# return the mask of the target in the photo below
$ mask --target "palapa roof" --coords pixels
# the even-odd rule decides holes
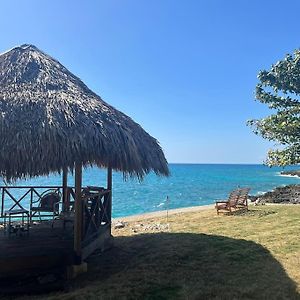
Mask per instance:
[[[157,174],[168,176],[169,172],[166,159],[158,142],[129,117],[108,104],[92,91],[78,78],[57,61],[32,45],[23,45],[14,48],[0,55],[0,175],[7,180],[11,180],[49,174],[51,172],[59,172],[65,167],[73,170],[75,162],[82,162],[84,166],[95,165],[102,167],[110,166],[116,170],[122,171],[125,175],[136,176],[140,178],[152,170]]]

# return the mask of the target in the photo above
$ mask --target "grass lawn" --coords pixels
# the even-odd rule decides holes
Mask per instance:
[[[115,246],[112,250],[101,254],[97,254],[89,259],[89,271],[72,282],[69,291],[46,296],[26,297],[22,299],[210,299],[300,299],[300,206],[292,205],[267,205],[269,206],[251,207],[249,212],[232,215],[223,215],[217,216],[214,210],[183,213],[169,216],[169,229],[165,226],[167,222],[166,217],[155,218],[133,221],[129,222],[125,228],[114,230]],[[160,232],[154,228],[158,222],[165,230]]]

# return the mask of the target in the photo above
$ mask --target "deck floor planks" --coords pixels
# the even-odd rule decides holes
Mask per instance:
[[[61,227],[55,228],[51,228],[51,225],[39,224],[31,228],[28,236],[26,232],[21,236],[17,236],[13,234],[10,236],[4,234],[4,230],[0,230],[0,277],[6,276],[6,274],[11,273],[12,275],[25,270],[42,268],[43,269],[53,267],[58,264],[58,265],[62,266],[71,262],[73,255],[73,237],[71,231],[67,229],[65,230]]]

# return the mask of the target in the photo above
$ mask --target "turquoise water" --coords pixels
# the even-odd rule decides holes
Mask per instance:
[[[168,178],[158,177],[153,174],[149,174],[141,184],[138,180],[130,179],[124,181],[121,173],[113,173],[113,217],[125,216],[167,209],[168,208],[176,208],[210,204],[219,199],[226,199],[230,191],[238,186],[251,188],[250,194],[254,195],[271,190],[276,187],[291,184],[296,184],[300,183],[300,178],[282,176],[278,175],[282,168],[271,168],[261,165],[237,165],[215,164],[170,164],[171,176]],[[90,168],[83,171],[83,185],[96,185],[105,186],[106,182],[106,171],[96,168]],[[52,175],[48,177],[42,177],[25,181],[18,181],[17,185],[61,185],[61,177],[58,175]],[[70,174],[69,181],[69,185],[73,185],[73,178]],[[286,169],[295,169],[295,167],[285,168]],[[165,199],[169,197],[168,203]]]

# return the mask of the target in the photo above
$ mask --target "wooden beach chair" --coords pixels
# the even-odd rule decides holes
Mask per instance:
[[[239,200],[238,198],[237,204],[237,208],[241,209],[245,208],[244,209],[248,210],[248,196],[250,189],[251,188],[242,188],[240,191]]]
[[[237,205],[241,191],[241,189],[236,189],[231,192],[227,200],[216,201],[215,205],[216,211],[217,209],[217,214],[219,214],[219,211],[222,210],[232,212],[232,209],[237,207]]]

